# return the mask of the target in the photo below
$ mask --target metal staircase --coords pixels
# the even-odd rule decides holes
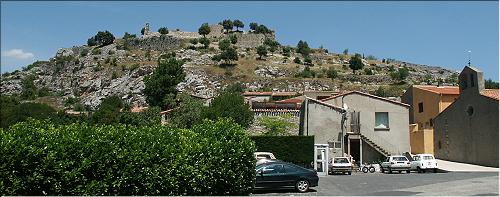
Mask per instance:
[[[360,133],[360,137],[364,142],[368,144],[376,150],[383,155],[387,157],[388,156],[391,154],[386,150],[375,143],[368,138],[364,135]]]

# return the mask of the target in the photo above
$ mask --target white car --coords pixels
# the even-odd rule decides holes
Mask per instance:
[[[410,173],[410,161],[405,156],[399,155],[395,155],[397,156],[391,156],[387,157],[385,161],[381,163],[381,171],[383,174],[386,170],[387,171],[390,173],[392,173],[393,171],[397,171],[400,173],[403,171],[407,171],[405,172]]]
[[[432,170],[434,173],[437,172],[437,162],[432,154],[418,154],[414,156],[413,155],[413,160],[411,163],[411,170],[415,170],[419,173],[429,171],[427,170]]]
[[[273,153],[267,152],[255,152],[254,155],[256,159],[256,160],[267,159],[276,159],[276,158]]]
[[[331,174],[340,172],[341,173],[346,173],[349,175],[351,175],[352,171],[352,164],[347,157],[334,157],[332,160],[330,165],[329,166],[329,173],[331,173]]]

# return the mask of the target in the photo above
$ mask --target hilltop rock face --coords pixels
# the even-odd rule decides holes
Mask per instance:
[[[24,77],[31,75],[35,76],[34,84],[39,88],[46,87],[55,95],[60,96],[64,99],[71,97],[79,97],[82,103],[91,109],[95,109],[101,102],[103,98],[113,95],[119,95],[127,102],[134,106],[147,106],[143,93],[144,87],[144,78],[152,73],[157,66],[156,59],[163,53],[176,52],[176,58],[185,62],[183,67],[186,74],[186,79],[176,87],[180,91],[206,98],[215,97],[219,91],[229,84],[239,81],[250,91],[262,91],[267,90],[300,92],[312,90],[333,90],[338,91],[347,87],[354,87],[358,90],[369,91],[380,85],[390,85],[394,83],[388,74],[394,70],[404,66],[410,69],[410,74],[406,81],[410,84],[414,82],[421,82],[423,78],[429,76],[433,79],[445,79],[456,72],[441,68],[390,60],[390,63],[372,60],[362,60],[366,68],[371,69],[374,75],[363,75],[363,69],[355,75],[351,73],[347,66],[349,56],[328,53],[324,50],[315,49],[311,56],[314,66],[310,66],[317,74],[315,78],[297,78],[296,74],[302,71],[306,66],[293,63],[293,59],[297,57],[304,59],[300,54],[292,52],[289,57],[284,57],[279,49],[264,60],[256,61],[257,56],[255,48],[263,44],[266,38],[274,39],[274,35],[234,32],[238,40],[235,46],[239,55],[238,65],[231,68],[218,68],[219,63],[211,59],[221,51],[216,48],[218,40],[229,37],[223,33],[221,25],[211,25],[212,32],[207,36],[211,41],[209,49],[201,49],[200,44],[191,46],[187,49],[183,49],[190,39],[201,37],[197,32],[171,31],[166,35],[161,35],[156,32],[149,32],[142,38],[121,39],[110,45],[99,47],[77,46],[59,49],[53,58],[48,61],[35,63],[28,69],[2,75],[0,91],[2,95],[20,94],[22,90],[21,82]],[[325,70],[334,66],[339,73],[334,80],[326,78]]]

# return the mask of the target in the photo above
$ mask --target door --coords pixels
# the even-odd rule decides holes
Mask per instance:
[[[328,173],[328,144],[315,144],[315,148],[314,155],[315,155],[314,160],[314,168],[317,172],[319,176],[326,176]]]
[[[282,164],[271,164],[260,169],[261,173],[257,172],[256,176],[257,180],[256,183],[256,187],[261,188],[275,188],[282,187],[286,185],[286,180],[284,168]]]

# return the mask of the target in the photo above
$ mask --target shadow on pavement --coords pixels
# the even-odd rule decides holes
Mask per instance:
[[[252,194],[259,194],[276,193],[290,193],[290,194],[294,193],[299,194],[303,194],[292,188],[289,189],[262,189],[254,190]],[[317,192],[316,190],[311,188],[306,192],[305,193]]]
[[[360,195],[362,196],[406,196],[415,195],[422,192],[418,192],[400,191],[382,191],[384,192],[380,192],[365,194]]]

